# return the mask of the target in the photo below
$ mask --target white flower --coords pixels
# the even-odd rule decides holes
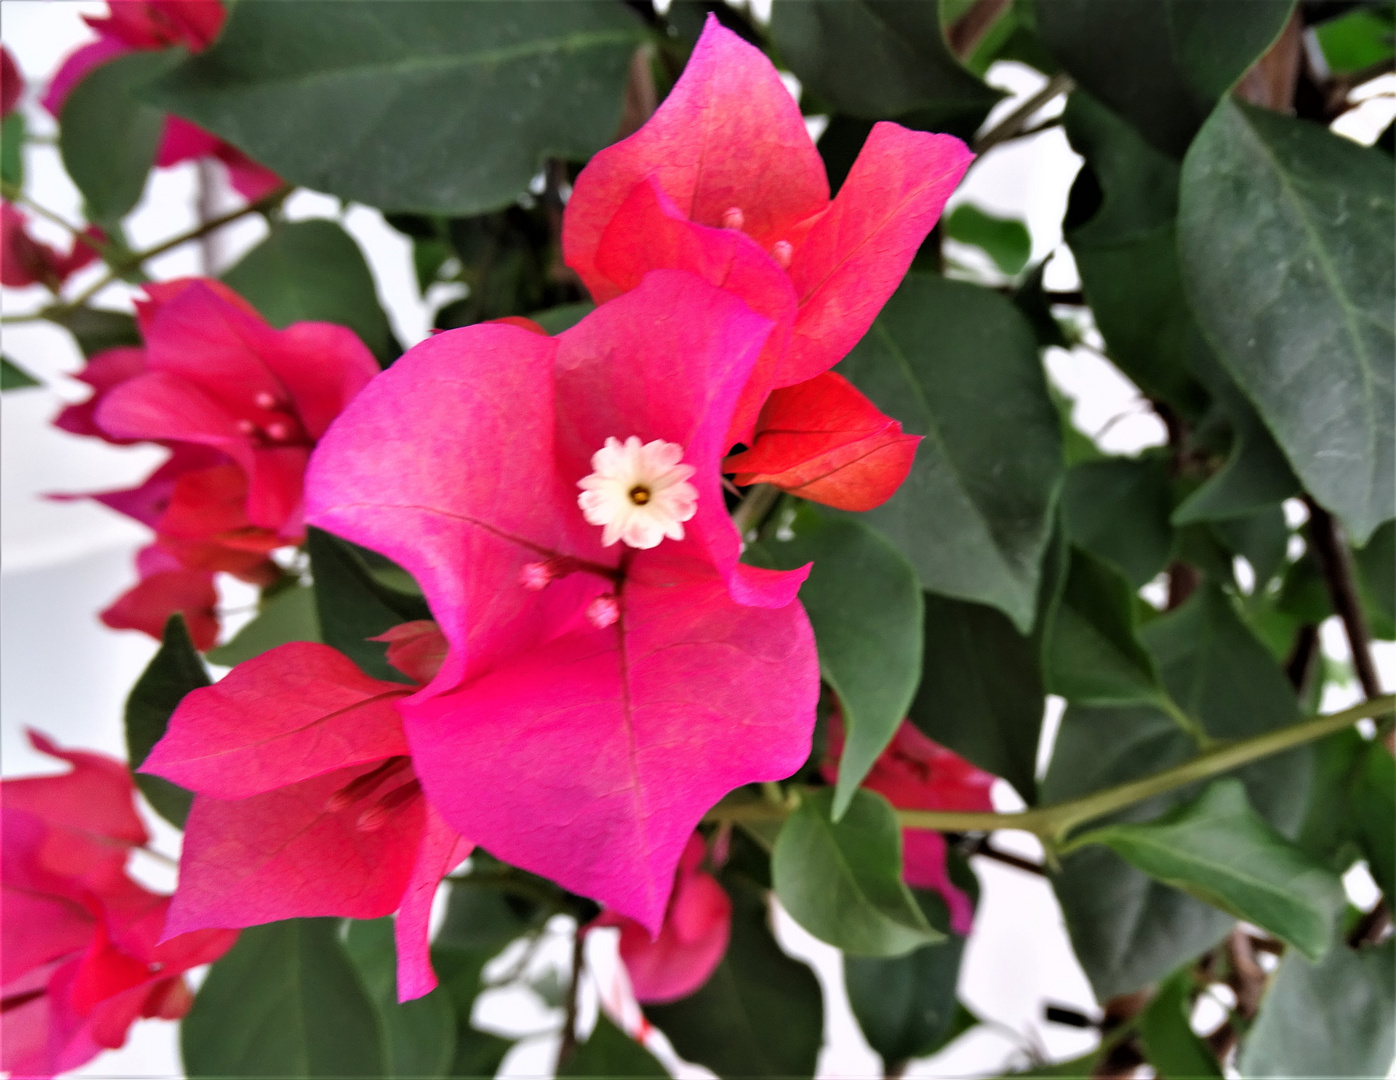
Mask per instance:
[[[683,449],[679,444],[656,440],[643,444],[637,436],[631,436],[622,443],[612,436],[592,457],[593,472],[577,483],[583,490],[577,500],[587,523],[604,526],[602,541],[605,547],[622,540],[629,546],[641,549],[655,548],[665,536],[678,541],[685,537],[683,524],[695,515],[698,490],[687,480],[696,471],[693,466],[682,463]]]

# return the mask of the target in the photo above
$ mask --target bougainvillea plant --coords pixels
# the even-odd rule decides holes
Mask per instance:
[[[816,1075],[825,1028],[821,983],[775,939],[774,908],[841,953],[844,990],[863,1035],[893,1077],[985,1024],[956,997],[986,859],[1048,882],[1099,1011],[1046,1007],[1045,1020],[1097,1031],[1094,1049],[1066,1063],[1017,1052],[1003,1070],[1064,1076],[1386,1076],[1396,1035],[1394,701],[1379,682],[1372,640],[1396,638],[1396,444],[1392,128],[1365,146],[1333,130],[1355,90],[1392,69],[1391,11],[1315,0],[892,0],[774,0],[768,14],[698,0],[522,2],[112,0],[89,41],[33,86],[4,51],[0,281],[43,305],[4,316],[66,326],[83,350],[85,395],[54,411],[62,436],[167,452],[143,482],[115,491],[70,488],[149,529],[129,591],[91,598],[95,618],[160,642],[126,705],[127,762],[29,737],[69,772],[3,780],[3,1069],[52,1077],[122,1044],[139,1018],[177,1019],[188,1076],[495,1076],[512,1042],[475,1026],[483,991],[528,980],[539,944],[562,932],[573,944],[552,1002],[557,1076],[657,1076],[686,1059],[724,1077]],[[1022,225],[947,199],[999,147],[1059,126],[1082,161],[1060,226],[1080,287],[1049,290]],[[356,242],[332,220],[289,220],[284,201],[300,188],[375,208],[410,243],[422,297],[441,297],[433,334],[402,349]],[[1136,386],[1167,440],[1127,457],[1077,429],[1043,357],[1088,348]],[[189,161],[224,180],[236,209],[139,251],[125,229],[153,170]],[[150,260],[242,217],[264,219],[268,235],[236,264],[152,281]],[[25,117],[46,109],[87,220],[67,223],[24,170]],[[134,859],[159,856],[148,814],[183,832],[172,896],[137,881]],[[1000,61],[1035,69],[1042,90],[1014,109],[983,78]],[[231,576],[260,590],[256,613],[232,632],[219,593]],[[612,941],[617,979],[588,990],[588,942]],[[1327,621],[1351,658],[1346,669],[1319,648]],[[1005,850],[998,830],[1032,834],[1036,856]],[[70,227],[66,248],[39,238],[37,220]],[[1342,882],[1360,863],[1375,887],[1365,899]],[[5,390],[38,385],[6,357]]]

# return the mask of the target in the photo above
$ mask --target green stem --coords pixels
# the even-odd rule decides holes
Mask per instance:
[[[1378,717],[1396,709],[1396,695],[1384,695],[1334,714],[1315,716],[1295,724],[1244,740],[1214,745],[1188,762],[1143,778],[1057,804],[1012,813],[897,810],[901,826],[952,832],[987,832],[999,829],[1016,829],[1034,833],[1049,846],[1060,842],[1070,831],[1081,824],[1183,786],[1225,773],[1254,761],[1303,745],[1343,730],[1362,719]],[[718,804],[704,820],[744,822],[782,820],[790,810],[763,800],[746,799],[730,804]]]
[[[762,483],[751,488],[732,513],[732,520],[740,536],[745,536],[749,529],[759,524],[774,505],[781,493],[779,489],[772,485]]]

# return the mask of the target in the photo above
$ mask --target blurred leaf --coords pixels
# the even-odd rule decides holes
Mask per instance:
[[[574,326],[593,310],[596,306],[588,301],[583,301],[577,303],[561,305],[539,312],[534,313],[531,317],[551,335],[555,336]]]
[[[1355,835],[1366,859],[1372,876],[1387,898],[1396,896],[1396,761],[1379,739],[1367,744],[1351,793],[1351,804]]]
[[[1064,1061],[1050,1063],[1037,1066],[1020,1071],[1003,1074],[1002,1080],[1007,1080],[1014,1077],[1046,1077],[1069,1078],[1069,1080],[1086,1080],[1094,1075],[1100,1055],[1098,1050],[1091,1053]]]
[[[314,592],[322,641],[351,657],[369,676],[392,681],[407,681],[406,677],[385,662],[385,644],[368,640],[403,622],[431,618],[430,612],[420,594],[403,592],[383,584],[356,553],[354,546],[313,526],[308,532],[307,545],[315,587]]]
[[[166,623],[160,648],[133,687],[125,704],[124,725],[128,758],[136,786],[159,815],[182,830],[193,798],[192,793],[162,778],[135,772],[165,733],[171,715],[188,692],[210,685],[210,679],[188,633],[183,617],[175,613]]]
[[[823,1038],[823,1001],[819,982],[807,965],[784,954],[772,934],[766,895],[741,877],[725,872],[721,879],[733,902],[732,936],[725,956],[711,978],[693,995],[669,1004],[645,1006],[646,1015],[668,1038],[679,1055],[724,1077],[813,1077]]]
[[[1374,8],[1359,8],[1349,11],[1337,18],[1321,22],[1314,30],[1326,64],[1335,75],[1362,71],[1392,56],[1396,27],[1389,6]]]
[[[439,280],[442,268],[451,256],[451,250],[446,241],[435,237],[423,239],[418,238],[413,240],[413,264],[420,294],[424,297],[432,285]]]
[[[1024,632],[1032,625],[1042,558],[1051,533],[1051,517],[1063,466],[1059,421],[1047,391],[1033,330],[1008,299],[986,288],[914,272],[907,277],[868,333],[837,368],[884,411],[901,420],[909,433],[925,435],[908,478],[891,501],[863,516],[901,549],[914,566],[925,590],[998,607]]]
[[[213,965],[180,1029],[182,1056],[188,1077],[385,1077],[378,1018],[338,937],[339,919],[292,919],[244,929],[233,949]]]
[[[337,223],[323,219],[278,223],[267,237],[222,276],[225,282],[243,296],[274,326],[282,328],[299,321],[319,321],[336,323],[352,329],[384,365],[401,353],[378,298],[372,274],[357,243]]]
[[[40,386],[43,384],[12,361],[8,357],[0,356],[0,392]]]
[[[133,316],[128,313],[88,307],[72,308],[56,305],[46,309],[41,313],[45,319],[67,329],[74,337],[84,356],[89,359],[97,353],[113,347],[142,345],[141,337]]]
[[[23,162],[23,149],[26,137],[26,126],[22,113],[15,111],[6,116],[0,124],[0,179],[7,185],[17,188],[22,188],[24,175]]]
[[[1263,593],[1267,585],[1285,565],[1290,533],[1281,504],[1273,504],[1269,507],[1244,516],[1213,522],[1210,529],[1222,544],[1235,555],[1245,558],[1255,572],[1256,580],[1253,592]]]
[[[555,306],[580,310],[580,306],[570,303],[579,297],[578,288],[559,273],[560,259],[549,208],[541,201],[530,206],[514,205],[494,213],[450,219],[446,226],[447,237],[462,266],[457,278],[468,286],[468,294],[443,306],[435,315],[435,326],[446,329],[509,316],[526,316]]]
[[[1184,164],[1180,201],[1179,248],[1189,298],[1209,343],[1265,420],[1308,490],[1339,517],[1359,545],[1396,512],[1396,316],[1389,301],[1396,288],[1396,259],[1391,238],[1396,231],[1390,159],[1313,124],[1226,100],[1219,106],[1198,137]],[[1265,251],[1263,273],[1255,262],[1256,251]]]
[[[1306,814],[1296,840],[1301,849],[1340,874],[1346,871],[1358,857],[1355,842],[1351,797],[1363,764],[1367,741],[1354,729],[1348,729],[1313,744],[1313,778],[1309,786]]]
[[[895,813],[884,797],[866,790],[857,791],[841,821],[832,820],[833,793],[825,788],[807,793],[781,830],[772,853],[772,876],[777,896],[788,913],[814,936],[851,954],[886,957],[901,956],[922,945],[943,941],[944,936],[931,927],[902,879],[901,836]]]
[[[1007,779],[1029,804],[1036,802],[1035,764],[1043,707],[1043,687],[1036,648],[998,610],[926,593],[922,679],[908,716],[928,736],[986,771]]]
[[[1169,523],[1170,501],[1170,465],[1166,455],[1146,453],[1137,458],[1109,458],[1079,463],[1068,471],[1062,494],[1063,520],[1070,542],[1122,570],[1137,588],[1152,580],[1167,565],[1173,537]]]
[[[557,1077],[646,1077],[667,1078],[670,1074],[647,1049],[620,1030],[603,1012],[599,1012],[596,1025],[587,1041],[578,1047],[575,1054],[557,1072]]]
[[[1215,1055],[1204,1041],[1192,1030],[1190,1019],[1192,1005],[1189,994],[1192,983],[1191,971],[1183,970],[1172,976],[1160,985],[1154,997],[1139,1017],[1139,1032],[1147,1060],[1159,1076],[1173,1080],[1214,1078],[1221,1080],[1223,1073]]]
[[[922,130],[946,131],[968,139],[1002,95],[965,70],[952,56],[941,32],[938,3],[907,4],[891,0],[774,0],[769,31],[776,49],[805,87],[831,106],[831,111],[865,119],[897,118],[903,125]]]
[[[1024,274],[1012,293],[1013,301],[1035,330],[1039,345],[1068,348],[1070,343],[1060,323],[1052,312],[1044,287],[1044,275],[1050,256]]]
[[[1004,274],[1014,277],[1025,267],[1031,252],[1031,237],[1025,224],[1017,219],[994,216],[969,203],[961,203],[943,219],[945,237],[956,241],[978,247],[984,251]]]
[[[141,198],[164,130],[165,113],[138,100],[135,90],[168,70],[176,58],[173,51],[134,51],[107,61],[87,74],[67,96],[60,115],[59,147],[65,169],[83,195],[87,219],[110,228],[134,208]]]
[[[1082,834],[1072,844],[1103,844],[1149,875],[1270,932],[1317,961],[1327,949],[1346,899],[1340,879],[1273,830],[1250,806],[1241,781],[1228,778],[1214,781],[1197,800],[1147,824],[1114,824]]]
[[[833,805],[834,818],[842,818],[855,792],[904,719],[921,677],[923,601],[914,570],[887,541],[855,519],[827,521],[810,512],[797,519],[792,540],[767,539],[749,548],[743,558],[759,566],[787,570],[815,564],[799,594],[816,636],[822,676],[839,696],[846,735]]]
[[[1127,5],[1114,0],[1054,0],[1036,5],[1038,30],[1044,43],[1080,86],[1128,121],[1159,149],[1179,158],[1219,98],[1270,48],[1289,18],[1295,0],[1135,0]]]
[[[1261,1010],[1243,1043],[1237,1065],[1244,1078],[1317,1077],[1376,1077],[1388,1074],[1396,1044],[1396,942],[1389,938],[1383,945],[1354,950],[1339,941],[1316,966],[1294,951],[1286,954],[1261,1004]]]
[[[582,161],[615,137],[630,58],[640,39],[640,24],[622,5],[591,0],[524,5],[496,0],[459,5],[365,0],[347,7],[329,0],[303,0],[293,4],[247,4],[233,7],[221,37],[210,49],[188,59],[152,90],[150,100],[224,137],[293,183],[387,209],[469,215],[507,205],[523,192],[548,155]]]
[[[1396,639],[1396,520],[1378,527],[1364,547],[1354,553],[1359,588],[1374,638]]]
[[[406,1078],[432,1078],[448,1076],[455,1052],[456,1019],[455,1010],[447,992],[439,987],[425,996],[400,1004],[397,997],[394,919],[390,916],[370,921],[349,920],[345,948],[379,1017],[387,1066],[386,1077]]]
[[[248,623],[228,642],[208,651],[205,655],[210,662],[230,667],[286,643],[297,641],[317,642],[321,640],[314,587],[291,586],[274,595],[252,620]]]

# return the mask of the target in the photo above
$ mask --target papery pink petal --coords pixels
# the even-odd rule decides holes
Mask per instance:
[[[638,923],[628,921],[622,927],[620,951],[637,1000],[644,1003],[663,1003],[686,997],[705,984],[722,960],[730,937],[731,901],[717,881],[707,874],[699,873],[677,884],[669,916],[655,941]]]
[[[159,641],[169,617],[178,612],[184,616],[194,646],[201,651],[211,648],[217,642],[219,623],[216,608],[218,598],[211,571],[178,569],[152,574],[122,594],[100,614],[101,621],[110,628],[139,630]]]
[[[800,304],[783,385],[802,381],[830,368],[857,343],[901,281],[917,251],[974,157],[963,143],[952,136],[911,131],[891,122],[876,123],[838,194],[795,251],[789,274]]]
[[[432,681],[440,669],[448,653],[449,644],[433,620],[415,620],[395,626],[370,640],[387,643],[385,659],[389,664],[415,682],[424,685]]]
[[[293,641],[241,663],[219,682],[189,693],[174,711],[165,734],[140,768],[198,793],[225,800],[241,799],[348,766],[406,754],[407,749],[395,703],[409,692],[403,685],[366,677],[350,659],[326,645]]]
[[[658,110],[638,132],[595,155],[577,179],[563,224],[563,248],[566,261],[601,300],[609,288],[594,262],[604,229],[639,181],[651,175],[688,219],[703,225],[720,226],[730,208],[743,212],[743,230],[765,248],[794,235],[803,220],[825,209],[830,194],[822,160],[808,134],[800,109],[763,53],[724,28],[711,15],[680,79]]]
[[[255,202],[263,199],[285,183],[279,175],[226,142],[221,142],[215,155],[227,168],[230,186],[249,202]]]
[[[218,298],[240,310],[254,320],[260,320],[260,315],[252,305],[239,294],[217,279],[194,277],[188,277],[145,283],[142,287],[145,296],[137,295],[134,299],[138,326],[143,337],[148,336],[152,329],[154,318],[164,306],[192,288],[210,291]]]
[[[98,427],[112,437],[131,440],[182,441],[210,446],[227,453],[246,468],[251,465],[251,447],[238,429],[235,416],[203,388],[187,379],[162,371],[148,371],[116,386],[103,396],[94,414]]]
[[[292,445],[257,448],[251,452],[249,488],[246,504],[247,518],[253,525],[277,531],[288,540],[299,540],[304,534],[303,492],[305,471],[310,455],[309,447]]]
[[[217,136],[184,119],[172,115],[167,118],[155,160],[156,167],[166,168],[187,161],[212,156],[222,142]]]
[[[24,80],[18,67],[8,49],[0,44],[0,118],[7,116],[13,111],[24,91]]]
[[[422,838],[415,863],[400,904],[395,921],[395,940],[397,960],[397,995],[400,1003],[426,995],[438,985],[431,965],[429,947],[429,925],[433,900],[442,878],[463,861],[475,846],[450,828],[431,805],[427,804]]]
[[[592,898],[658,932],[681,853],[700,818],[721,797],[741,784],[787,777],[808,755],[814,704],[818,693],[817,661],[808,620],[798,603],[778,609],[746,608],[730,601],[722,580],[710,571],[684,580],[672,571],[655,581],[638,572],[623,587],[621,621],[605,631],[579,630],[523,655],[444,696],[408,700],[402,708],[423,788],[444,817],[493,854]]]
[[[180,867],[180,886],[173,899],[165,931],[167,938],[196,929],[244,927],[296,917],[337,916],[367,919],[383,917],[397,908],[414,865],[423,826],[424,803],[420,797],[384,819],[379,828],[368,830],[357,827],[365,806],[358,801],[334,812],[328,809],[332,796],[371,768],[358,765],[237,801],[223,801],[197,794],[187,821]]]
[[[15,980],[38,967],[67,958],[84,950],[93,932],[94,918],[84,901],[87,885],[106,883],[99,878],[120,875],[124,852],[114,870],[104,866],[99,877],[89,864],[83,877],[65,875],[62,863],[45,850],[53,832],[40,817],[7,804],[3,808],[3,845],[0,849],[0,888],[3,892],[4,919],[0,919],[0,982],[9,997]],[[4,781],[1,789],[14,781]]]
[[[116,347],[95,354],[75,377],[93,387],[94,393],[87,401],[65,407],[54,420],[55,426],[77,435],[110,438],[95,425],[94,414],[97,404],[106,393],[116,386],[145,372],[144,350],[137,347]],[[110,440],[123,443],[131,440]]]
[[[911,887],[936,891],[943,897],[949,910],[951,931],[962,936],[967,935],[972,928],[974,911],[973,900],[950,880],[946,865],[947,845],[942,833],[927,830],[907,829],[903,831],[903,880]]]
[[[42,106],[55,117],[59,117],[64,103],[71,92],[93,69],[116,57],[132,51],[132,47],[118,38],[104,35],[97,40],[81,47],[68,56],[50,81],[41,101]]]
[[[299,418],[311,439],[318,439],[349,402],[379,373],[379,366],[371,353],[353,331],[335,324],[319,322],[298,322],[268,337],[262,356],[266,366],[285,388]]]

